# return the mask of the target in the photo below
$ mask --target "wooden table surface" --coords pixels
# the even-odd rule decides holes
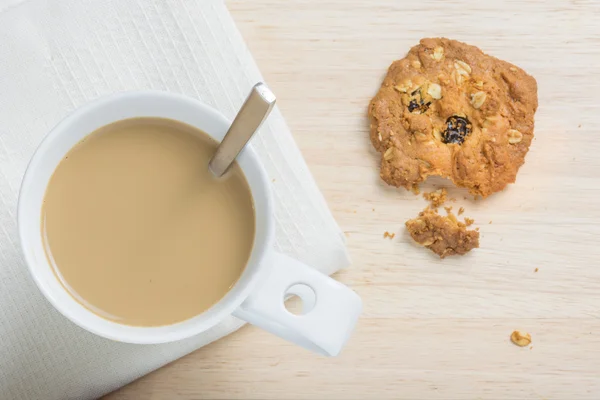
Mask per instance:
[[[232,0],[227,3],[293,131],[299,145],[340,226],[346,232],[354,266],[336,276],[355,289],[364,299],[364,313],[353,336],[339,358],[319,357],[250,326],[153,373],[110,395],[106,399],[222,399],[245,398],[278,399],[415,398],[425,399],[510,398],[549,399],[600,398],[600,169],[600,2],[596,0],[478,0],[414,1],[380,0]],[[454,188],[450,192],[481,229],[481,248],[464,257],[437,260],[431,253],[412,244],[403,229],[404,221],[415,216],[426,201],[405,191],[388,188],[378,178],[378,157],[369,144],[366,108],[389,64],[425,36],[445,36],[472,43],[489,53],[519,65],[538,79],[540,107],[536,116],[536,139],[514,186],[483,201],[463,200],[464,192]],[[519,348],[508,341],[513,329],[528,331],[533,338],[532,347]],[[393,240],[383,239],[383,231],[397,232]],[[432,180],[424,189],[449,182]]]

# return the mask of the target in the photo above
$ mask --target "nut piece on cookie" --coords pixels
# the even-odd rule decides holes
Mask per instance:
[[[409,220],[405,224],[412,238],[418,243],[428,248],[442,258],[454,254],[462,255],[479,246],[479,232],[472,230],[467,230],[467,226],[457,220],[455,216],[451,212],[445,217],[440,215],[434,210],[427,208],[416,218]]]
[[[379,91],[369,105],[371,140],[374,147],[383,155],[380,175],[388,184],[409,189],[434,175],[450,179],[458,186],[467,188],[473,195],[487,196],[504,188],[515,180],[533,139],[534,115],[537,109],[537,84],[534,78],[516,66],[483,53],[480,49],[460,42],[442,38],[423,39],[402,59],[392,63]]]

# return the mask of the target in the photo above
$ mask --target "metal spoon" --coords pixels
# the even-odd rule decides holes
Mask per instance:
[[[229,129],[209,163],[209,168],[216,177],[222,176],[233,163],[238,155],[261,125],[270,113],[276,101],[275,95],[269,90],[263,82],[255,84],[235,118]]]

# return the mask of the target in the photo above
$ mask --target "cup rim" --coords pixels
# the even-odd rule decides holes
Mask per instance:
[[[26,168],[19,191],[17,215],[17,222],[22,253],[29,271],[37,287],[47,300],[65,317],[82,328],[99,336],[121,342],[140,344],[153,344],[166,343],[184,339],[201,333],[211,328],[233,313],[252,291],[261,279],[268,265],[265,261],[273,245],[274,223],[272,216],[273,205],[268,176],[251,143],[246,146],[239,157],[244,159],[246,163],[253,164],[252,169],[257,174],[258,188],[252,186],[250,180],[245,176],[254,195],[254,189],[260,190],[264,198],[265,231],[263,235],[262,246],[257,247],[257,239],[255,235],[255,244],[243,274],[252,266],[255,270],[246,282],[241,286],[241,277],[225,296],[209,309],[190,319],[173,324],[156,327],[131,326],[107,320],[84,307],[88,313],[109,322],[107,326],[113,324],[131,332],[127,334],[112,332],[108,329],[100,329],[92,324],[85,322],[66,304],[57,298],[56,293],[43,281],[36,266],[39,262],[35,260],[32,252],[27,250],[26,245],[32,242],[31,235],[23,226],[26,208],[24,206],[28,190],[35,185],[34,176],[37,163],[61,136],[67,134],[70,125],[94,111],[113,102],[156,99],[193,108],[207,117],[226,131],[232,123],[219,112],[210,106],[200,101],[183,95],[159,91],[143,90],[116,93],[93,100],[72,111],[44,136],[31,158]],[[52,268],[46,259],[44,268]],[[237,294],[231,297],[227,296],[237,290]],[[211,313],[218,306],[220,311]],[[215,132],[207,132],[211,137]],[[239,162],[245,175],[247,173]],[[151,333],[159,330],[163,333]],[[116,118],[113,122],[123,119]],[[71,296],[63,287],[64,292]],[[152,115],[138,115],[142,117]]]

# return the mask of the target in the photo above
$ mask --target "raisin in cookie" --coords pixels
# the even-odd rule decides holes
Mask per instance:
[[[474,46],[443,38],[421,39],[419,45],[413,47],[405,58],[392,64],[379,91],[370,103],[371,139],[374,146],[382,155],[381,176],[388,184],[409,189],[433,175],[449,178],[458,186],[465,187],[473,194],[485,197],[504,188],[509,183],[513,183],[533,139],[534,115],[537,108],[537,85],[535,79],[514,65],[487,55]]]

